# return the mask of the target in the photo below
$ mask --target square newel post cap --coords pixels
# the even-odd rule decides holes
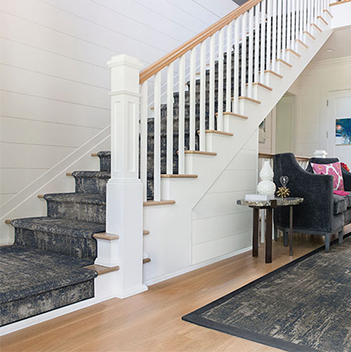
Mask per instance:
[[[143,66],[142,62],[137,58],[123,54],[115,56],[107,63],[111,70],[111,95],[122,94],[130,94],[135,96],[139,96],[139,79],[140,71]]]
[[[107,62],[107,65],[111,68],[123,66],[126,66],[140,70],[143,68],[143,64],[138,58],[124,54],[120,54],[120,55],[113,56],[110,61]]]
[[[315,150],[314,154],[313,152],[314,157],[322,158],[326,158],[328,153],[324,150]]]

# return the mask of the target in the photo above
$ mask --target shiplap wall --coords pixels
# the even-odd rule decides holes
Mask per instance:
[[[192,246],[192,264],[197,264],[211,259],[217,257],[224,256],[251,246],[252,240],[252,210],[247,207],[237,205],[237,200],[244,198],[245,194],[255,193],[257,183],[258,151],[258,132],[256,131],[231,162],[204,196],[194,209],[192,215],[193,223]]]
[[[192,37],[238,6],[230,0],[147,0],[1,0],[0,17],[1,87],[1,138],[0,203],[5,203],[51,169],[85,142],[95,136],[109,124],[110,116],[109,88],[110,76],[106,63],[112,56],[123,53],[138,57],[146,66]]]

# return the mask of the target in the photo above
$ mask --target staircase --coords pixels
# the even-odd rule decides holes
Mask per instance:
[[[116,282],[128,289],[119,296],[123,297],[143,291],[139,283],[158,281],[185,271],[206,260],[193,245],[194,214],[209,190],[255,135],[258,126],[288,89],[331,34],[328,23],[330,15],[325,1],[314,8],[292,8],[288,0],[281,9],[281,1],[251,0],[210,28],[210,34],[200,34],[188,50],[171,53],[172,59],[156,65],[140,73],[140,149],[139,144],[139,71],[137,63],[119,58],[110,62],[112,70],[112,151],[95,153],[100,159],[100,171],[77,171],[67,175],[75,179],[75,193],[60,193],[41,196],[47,203],[47,217],[12,219],[11,224],[15,229],[15,243],[11,246],[0,247],[0,279],[7,284],[1,286],[1,326],[94,297],[98,271],[116,271],[122,267]],[[143,228],[147,228],[151,233],[143,246],[153,259],[142,272]],[[129,77],[127,87],[121,88],[123,74]],[[127,281],[133,274],[134,267],[137,273],[134,282]],[[140,179],[144,186],[139,200]],[[190,68],[185,68],[185,61],[190,61]],[[174,66],[175,60],[179,60],[177,71]],[[132,90],[130,81],[137,81]],[[151,260],[144,256],[144,263]]]

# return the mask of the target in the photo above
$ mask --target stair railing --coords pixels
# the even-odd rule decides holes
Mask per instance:
[[[266,85],[266,72],[274,72],[279,74],[279,61],[286,60],[287,50],[298,51],[298,41],[305,42],[307,34],[311,32],[311,28],[329,7],[329,0],[250,0],[183,45],[140,72],[141,97],[140,114],[141,131],[140,148],[140,176],[144,186],[144,200],[151,198],[156,201],[161,200],[161,174],[185,174],[185,155],[188,150],[207,151],[205,135],[207,130],[227,131],[227,119],[229,115],[240,115],[242,102],[246,99],[255,99],[255,85]],[[147,190],[153,184],[153,192],[148,195]],[[152,162],[153,172],[149,171]]]

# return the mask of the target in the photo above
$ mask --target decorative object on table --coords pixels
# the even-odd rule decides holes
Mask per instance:
[[[338,118],[337,120],[336,118],[335,133],[335,144],[338,145],[350,145],[351,143],[351,118]]]
[[[345,170],[349,172],[350,172],[350,170],[346,163],[340,162],[341,167]]]
[[[285,198],[289,196],[290,195],[290,191],[288,187],[287,189],[287,184],[289,180],[288,176],[281,176],[280,178],[280,182],[282,185],[282,187],[279,187],[277,192],[277,196],[283,198]]]
[[[351,340],[349,336],[349,329],[343,328],[350,326],[350,312],[344,308],[349,306],[351,295],[349,287],[349,272],[351,252],[351,238],[347,238],[344,246],[333,245],[333,250],[329,253],[325,253],[322,247],[270,273],[183,317],[183,320],[205,327],[287,351],[351,351]]]
[[[273,171],[270,165],[270,161],[266,160],[264,163],[260,173],[261,183],[260,181],[257,187],[257,189],[258,193],[261,194],[268,195],[273,197],[276,189],[276,186],[272,180],[273,180]]]

